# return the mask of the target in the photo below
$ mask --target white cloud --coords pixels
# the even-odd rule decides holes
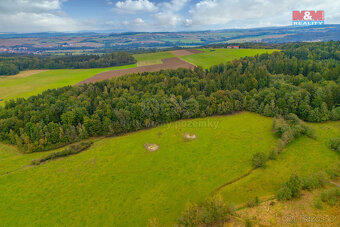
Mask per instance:
[[[191,14],[187,21],[192,21],[192,23],[187,23],[187,26],[195,25],[197,26],[208,25],[219,25],[223,24],[229,27],[233,25],[228,23],[243,22],[244,27],[247,27],[248,21],[255,26],[260,24],[277,25],[288,25],[291,21],[291,10],[302,10],[306,9],[325,10],[326,18],[327,21],[327,15],[331,15],[329,23],[337,23],[331,19],[337,17],[334,15],[339,15],[340,11],[340,1],[327,0],[321,1],[299,0],[301,1],[291,0],[282,1],[264,0],[201,0],[194,5],[189,12]]]
[[[154,26],[160,27],[163,30],[167,28],[171,30],[175,29],[184,22],[182,17],[180,13],[179,13],[187,4],[190,0],[172,0],[169,2],[164,2],[159,4],[160,12],[153,16],[154,20]]]
[[[66,0],[0,0],[0,32],[31,32],[54,31],[75,31],[83,29],[87,29],[87,27],[81,25],[71,18],[66,15],[62,10],[62,3]]]
[[[182,17],[180,15],[172,13],[173,12],[158,12],[154,17],[156,25],[157,26],[158,26],[166,28],[174,28],[182,21]]]
[[[128,26],[126,25],[133,26],[144,26],[146,25],[144,20],[140,18],[136,18],[136,19],[129,21],[123,21],[122,24]]]
[[[127,0],[125,1],[118,1],[116,4],[116,8],[123,11],[124,12],[150,12],[157,11],[157,6],[153,3],[148,0]]]
[[[164,7],[167,10],[176,12],[182,10],[183,8],[190,0],[173,0],[169,2],[160,3],[160,5]]]

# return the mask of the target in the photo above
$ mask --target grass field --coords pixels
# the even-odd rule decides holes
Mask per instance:
[[[175,57],[172,53],[165,51],[163,52],[148,53],[142,54],[136,54],[132,56],[137,60],[137,66],[144,66],[149,65],[160,64],[163,62],[160,60],[165,59]]]
[[[225,63],[232,60],[247,56],[253,56],[257,54],[270,53],[271,53],[279,50],[261,49],[197,49],[205,52],[203,53],[202,53],[191,55],[184,56],[180,57],[180,58],[193,64],[197,66],[201,66],[205,69],[207,69],[214,65],[220,64],[221,63]]]
[[[15,76],[0,77],[0,99],[6,100],[16,98],[26,98],[33,95],[36,95],[48,89],[57,88],[69,85],[73,85],[79,82],[99,73],[112,70],[119,69],[131,68],[136,67],[135,63],[134,65],[130,65],[115,67],[106,68],[86,69],[73,69],[50,70],[32,75],[26,76],[28,74],[27,71]],[[0,105],[4,103],[3,100]]]
[[[113,138],[97,139],[92,148],[77,155],[49,162],[39,166],[22,168],[30,163],[31,159],[47,155],[43,153],[22,155],[17,153],[13,147],[0,145],[0,202],[0,215],[1,224],[5,226],[48,226],[52,225],[85,226],[145,226],[149,218],[157,217],[162,225],[172,226],[188,201],[198,202],[202,201],[221,185],[246,173],[252,168],[250,160],[253,154],[260,151],[267,152],[275,145],[277,138],[271,133],[272,119],[260,116],[256,114],[244,112],[236,115],[181,121],[155,128]],[[247,177],[221,190],[222,194],[230,201],[240,204],[246,202],[253,196],[271,196],[280,184],[294,171],[308,173],[330,166],[340,158],[327,147],[328,139],[340,133],[340,122],[313,124],[319,135],[317,142],[303,137],[287,147],[277,161],[270,162],[266,168],[256,170]],[[144,149],[144,143],[157,143],[161,149],[151,154]],[[184,142],[183,136],[185,132],[197,134],[198,140]],[[3,174],[16,169],[20,170],[9,174]]]

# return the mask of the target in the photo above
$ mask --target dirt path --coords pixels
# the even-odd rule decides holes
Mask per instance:
[[[173,69],[184,68],[189,69],[193,69],[196,67],[192,64],[187,62],[180,59],[176,57],[177,58],[171,58],[162,60],[163,63],[154,65],[142,66],[133,68],[118,70],[114,70],[106,72],[101,73],[87,79],[78,83],[78,84],[75,85],[79,85],[91,83],[104,80],[118,77],[130,74],[148,72],[154,72],[162,70]]]

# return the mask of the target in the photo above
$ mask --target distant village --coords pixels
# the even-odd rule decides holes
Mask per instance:
[[[20,47],[10,48],[6,48],[0,47],[0,53],[6,53],[23,54],[40,54],[43,52],[41,51],[31,51],[26,47]]]

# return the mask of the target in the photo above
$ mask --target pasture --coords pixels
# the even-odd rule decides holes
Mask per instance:
[[[0,146],[0,164],[10,163],[0,168],[0,201],[7,201],[0,204],[0,219],[3,225],[36,226],[63,225],[78,226],[82,225],[97,226],[145,226],[150,218],[156,217],[162,226],[173,226],[188,201],[200,202],[207,198],[214,190],[225,183],[243,175],[252,169],[251,160],[252,155],[257,152],[269,152],[278,139],[271,133],[272,119],[252,113],[244,112],[239,114],[190,120],[183,120],[166,125],[113,138],[97,138],[93,146],[88,150],[76,155],[48,162],[39,166],[29,166],[30,160],[44,156],[50,152],[22,155],[17,153],[14,148],[4,145]],[[340,133],[340,122],[311,124],[317,130],[318,140],[313,140],[303,137],[294,142],[286,148],[276,161],[270,161],[266,168],[255,170],[248,176],[220,190],[226,200],[239,204],[245,203],[254,196],[267,197],[273,195],[280,184],[286,180],[293,171],[306,174],[328,167],[339,160],[338,154],[328,148],[328,139]],[[159,144],[159,150],[152,152],[146,151],[144,144]],[[188,141],[183,138],[184,133],[194,133],[198,139]]]
[[[157,64],[161,64],[163,62],[160,60],[171,58],[176,56],[167,51],[162,51],[164,52],[145,53],[141,54],[136,54],[132,56],[137,60],[137,66],[145,66]]]
[[[83,69],[67,69],[40,71],[33,71],[38,73],[33,74],[28,71],[21,72],[20,74],[13,76],[0,76],[0,99],[5,100],[0,102],[0,106],[6,100],[17,98],[26,98],[31,96],[36,95],[46,90],[56,88],[77,84],[77,83],[95,75],[102,72],[113,70],[123,69],[136,67],[135,63],[134,65],[130,65],[115,67],[105,68]]]
[[[180,57],[180,58],[197,66],[201,66],[205,69],[207,69],[214,65],[218,65],[219,64],[224,63],[247,56],[253,56],[257,54],[270,53],[271,53],[275,51],[279,51],[280,50],[264,49],[229,49],[220,48],[216,49],[197,49],[204,52],[202,53],[201,53],[190,55]]]

